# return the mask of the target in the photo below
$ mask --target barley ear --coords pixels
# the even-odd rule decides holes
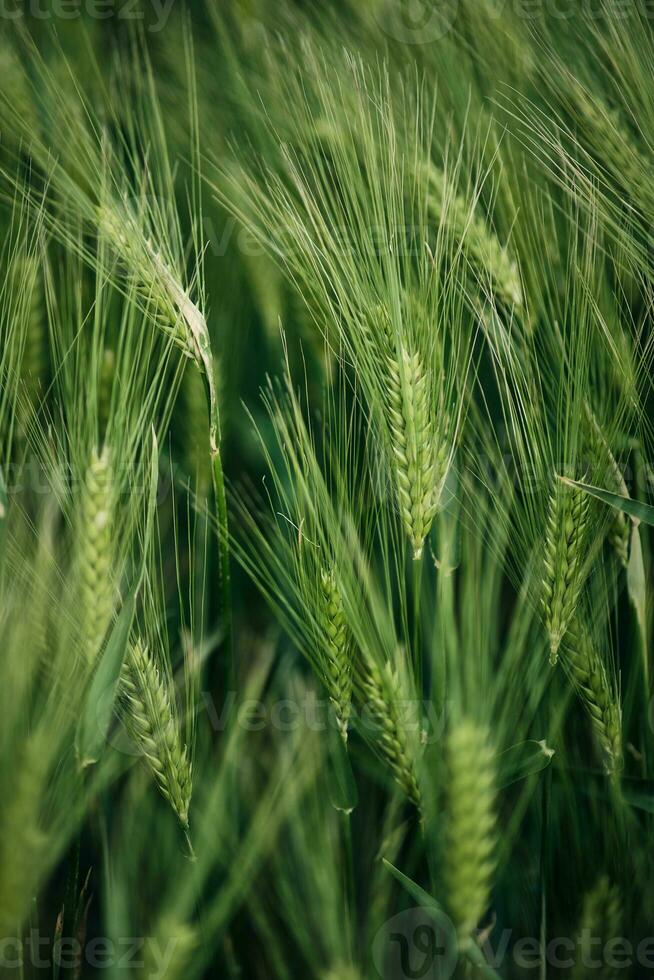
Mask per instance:
[[[430,529],[436,513],[447,465],[447,452],[445,446],[440,446],[431,415],[429,380],[418,352],[411,353],[403,344],[397,357],[394,352],[387,356],[388,387],[388,421],[394,474],[399,508],[405,531],[413,547],[414,561],[421,558],[425,539]]]
[[[557,664],[559,648],[577,607],[582,584],[581,570],[585,555],[585,535],[588,519],[588,497],[584,491],[556,480],[549,498],[549,510],[546,528],[544,564],[541,599],[545,624],[550,640],[550,664]]]
[[[409,801],[421,812],[422,808],[422,798],[416,774],[415,764],[407,737],[405,728],[397,710],[399,687],[397,678],[388,663],[384,668],[379,668],[376,664],[370,663],[364,669],[364,674],[360,681],[362,694],[366,706],[375,722],[380,728],[379,743],[381,754],[388,764],[395,780]]]
[[[87,662],[92,663],[101,646],[111,619],[113,606],[112,567],[112,469],[109,449],[105,446],[100,454],[94,448],[85,474],[78,526],[78,562],[80,597],[80,642]]]
[[[516,263],[483,218],[476,214],[471,214],[470,205],[467,199],[460,195],[455,196],[447,191],[444,172],[432,164],[429,169],[430,194],[428,200],[429,212],[439,221],[443,221],[457,239],[465,244],[469,255],[478,271],[490,275],[493,289],[499,298],[508,305],[520,306],[523,301],[519,272]]]
[[[128,730],[136,745],[143,753],[145,759],[162,794],[171,805],[183,829],[188,830],[189,822],[188,818],[192,786],[190,763],[188,759],[186,747],[182,744],[171,699],[155,662],[145,645],[138,640],[130,646],[121,675],[121,692],[124,708],[123,716]]]
[[[352,691],[352,666],[351,657],[352,647],[345,616],[343,602],[333,567],[320,569],[320,588],[323,601],[323,616],[325,631],[326,654],[325,677],[327,687],[334,710],[339,731],[344,742],[348,740],[348,728],[351,711]]]
[[[581,626],[575,617],[570,625],[564,646],[565,663],[590,716],[592,727],[603,755],[605,769],[608,775],[614,775],[622,769],[622,723],[621,710],[618,698],[610,682],[605,666],[587,630]]]
[[[456,725],[448,734],[446,746],[446,791],[445,810],[446,818],[443,855],[444,868],[443,873],[448,912],[456,928],[460,943],[467,942],[489,904],[492,878],[495,862],[496,834],[494,753],[485,729],[472,722],[464,720]]]

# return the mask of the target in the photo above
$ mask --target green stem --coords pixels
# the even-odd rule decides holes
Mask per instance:
[[[352,839],[351,814],[343,812],[343,838],[345,850],[345,908],[345,917],[346,943],[349,959],[353,961],[354,952],[353,947],[353,937],[356,933],[356,924],[355,883]]]
[[[219,557],[220,609],[225,647],[230,653],[232,685],[235,681],[235,669],[232,646],[231,595],[231,583],[229,553],[228,520],[224,475],[220,446],[221,438],[220,415],[211,359],[203,357],[201,366],[205,383],[209,416],[209,436],[212,478],[218,526],[217,537]]]

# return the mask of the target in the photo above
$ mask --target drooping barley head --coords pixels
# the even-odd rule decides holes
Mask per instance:
[[[130,648],[121,674],[121,691],[124,708],[123,716],[129,732],[137,747],[141,750],[161,792],[171,805],[182,827],[187,830],[192,787],[191,768],[186,749],[182,742],[171,698],[152,655],[143,643],[137,640]]]
[[[564,646],[565,663],[571,673],[572,679],[589,713],[594,733],[601,750],[607,775],[615,775],[622,767],[622,721],[621,710],[617,693],[610,682],[606,668],[588,632],[575,618],[570,624]]]
[[[464,244],[478,272],[489,274],[494,292],[508,305],[520,306],[523,300],[519,274],[516,263],[483,218],[471,211],[469,203],[463,196],[453,195],[447,191],[444,174],[438,167],[431,165],[429,169],[430,192],[429,209],[435,219],[444,221],[456,239]]]

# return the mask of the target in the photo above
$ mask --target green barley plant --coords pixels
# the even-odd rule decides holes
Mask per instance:
[[[133,75],[134,64],[138,64],[139,46],[136,42],[127,60],[118,58],[116,72],[133,76],[139,108],[130,122],[121,119],[122,107],[109,96],[103,110],[122,136],[114,146],[94,116],[94,112],[74,83],[66,94],[67,104],[74,120],[69,144],[75,147],[82,175],[54,160],[46,143],[28,128],[22,133],[34,164],[46,175],[52,209],[47,214],[47,222],[54,235],[92,267],[111,277],[119,287],[137,297],[150,322],[175,344],[182,356],[194,363],[204,382],[209,420],[209,443],[207,447],[221,527],[225,520],[224,485],[220,452],[220,418],[210,337],[203,308],[202,255],[203,249],[202,230],[194,218],[188,238],[195,257],[190,274],[175,196],[175,180],[153,74],[145,64],[143,73]],[[40,84],[51,98],[60,93],[58,81],[32,48],[32,61]],[[225,545],[221,551],[221,585],[226,634],[229,634],[229,566]],[[197,163],[197,109],[193,81],[189,74],[188,97],[192,155]],[[25,122],[7,100],[2,108],[12,127],[20,131]],[[192,178],[190,194],[194,214],[202,206],[196,179]],[[99,181],[91,189],[83,174],[98,173]],[[97,246],[89,246],[81,228],[95,236]],[[186,35],[186,55],[190,70],[192,56],[190,40]]]
[[[550,644],[550,663],[557,663],[560,645],[568,631],[607,530],[600,513],[570,487],[560,488],[559,473],[584,471],[586,480],[602,482],[620,470],[610,447],[614,445],[629,408],[620,392],[607,392],[603,405],[598,404],[593,381],[610,358],[603,339],[610,329],[602,311],[576,283],[572,284],[559,314],[553,313],[536,334],[526,333],[517,322],[504,323],[496,311],[481,314],[493,360],[502,403],[504,438],[511,455],[519,492],[518,509],[513,518],[523,551],[523,559],[531,554],[541,567],[541,584],[536,597]],[[571,260],[581,265],[574,278],[595,277],[593,245],[582,245],[579,257],[575,247]],[[547,383],[534,373],[535,364],[547,365]]]
[[[95,976],[99,957],[110,976],[341,980],[444,974],[509,980],[532,973],[612,976],[616,940],[631,943],[633,976],[647,972],[654,908],[652,833],[654,733],[651,715],[652,445],[652,27],[643,4],[581,4],[566,12],[479,0],[422,6],[404,1],[208,0],[203,6],[142,5],[137,19],[121,4],[102,18],[27,8],[3,20],[0,54],[0,905],[0,969],[25,979]],[[560,968],[561,936],[573,942],[568,970]]]
[[[461,204],[449,194],[435,223],[429,213],[430,107],[408,88],[398,100],[391,97],[391,80],[385,72],[372,73],[354,59],[345,60],[342,69],[348,79],[347,87],[337,76],[327,82],[330,70],[318,54],[309,52],[310,75],[295,89],[291,82],[287,97],[299,106],[299,120],[288,143],[281,143],[281,162],[275,171],[264,160],[244,161],[219,176],[216,190],[222,200],[281,264],[306,302],[313,306],[315,319],[330,346],[356,372],[358,389],[375,422],[380,456],[385,462],[381,477],[393,485],[397,510],[415,560],[419,560],[436,512],[460,434],[465,410],[465,379],[470,367],[473,328],[457,278],[464,263],[460,244],[450,232],[461,218]],[[408,126],[411,130],[412,150],[405,157],[398,146]],[[319,119],[335,134],[323,147]],[[342,106],[345,90],[350,110],[347,114]],[[449,219],[451,209],[458,208],[458,218]]]

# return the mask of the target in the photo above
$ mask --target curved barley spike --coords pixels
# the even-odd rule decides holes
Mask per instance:
[[[188,830],[189,822],[188,817],[192,788],[191,765],[188,759],[186,747],[182,744],[170,697],[157,666],[147,648],[138,640],[130,647],[121,675],[121,691],[124,709],[123,716],[129,732],[135,743],[143,752],[146,761],[162,794],[171,805],[183,829]]]
[[[593,730],[603,754],[605,770],[611,777],[622,769],[622,721],[620,704],[610,682],[605,666],[587,630],[583,628],[575,618],[569,626],[564,647],[565,662],[571,674],[572,679],[590,715]]]
[[[391,446],[391,452],[399,509],[404,528],[413,548],[415,561],[421,558],[425,539],[428,534],[437,511],[442,485],[446,475],[448,455],[447,447],[439,441],[431,413],[429,381],[419,354],[402,345],[398,357],[393,353],[386,356],[388,383],[387,411]]]
[[[486,729],[464,719],[449,732],[446,744],[446,792],[445,807],[446,819],[443,848],[443,875],[448,912],[456,928],[460,943],[467,941],[489,905],[492,876],[495,864],[496,831],[495,802],[495,776],[494,755]]]
[[[414,805],[418,811],[422,812],[422,800],[414,763],[405,730],[397,711],[397,702],[399,691],[399,684],[396,676],[388,663],[382,670],[375,664],[369,664],[360,680],[361,695],[373,719],[380,729],[379,742],[380,751],[388,764],[395,780],[406,796]]]
[[[320,589],[324,604],[323,612],[325,629],[326,657],[325,681],[334,710],[339,731],[345,743],[348,738],[348,728],[351,711],[352,691],[352,646],[346,621],[342,597],[337,585],[336,577],[333,567],[323,567],[320,571]]]
[[[464,197],[447,191],[445,176],[442,170],[432,164],[428,170],[430,191],[428,202],[429,213],[438,221],[443,221],[457,239],[465,245],[474,264],[481,272],[490,275],[494,290],[499,298],[509,305],[521,306],[523,302],[522,289],[517,264],[484,220],[476,214],[471,213],[470,204]]]
[[[550,665],[557,664],[559,647],[566,633],[576,609],[582,585],[581,569],[585,556],[584,534],[587,527],[589,503],[587,494],[582,490],[556,481],[550,494],[544,551],[544,571],[541,600],[545,624],[550,640]]]
[[[602,940],[599,950],[603,950],[608,942],[621,937],[622,921],[622,905],[619,889],[611,883],[606,874],[600,876],[596,884],[584,897],[578,937],[578,959],[572,974],[574,980],[590,980],[591,976],[597,980],[608,980],[616,975],[614,971],[607,963],[597,963],[598,940]]]
[[[109,448],[105,446],[100,454],[94,449],[85,474],[78,526],[78,568],[80,587],[80,642],[87,662],[92,663],[101,646],[111,619],[113,607],[112,566],[112,527],[113,521],[112,472]]]

